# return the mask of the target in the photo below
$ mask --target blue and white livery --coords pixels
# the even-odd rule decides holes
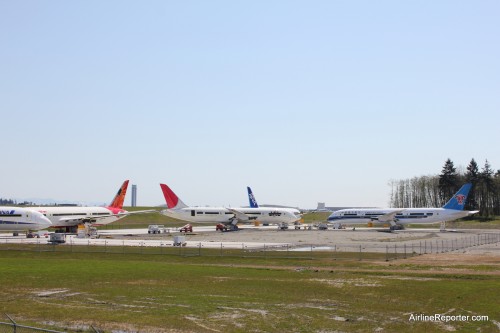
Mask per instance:
[[[45,229],[51,226],[53,224],[44,215],[36,211],[26,208],[14,207],[6,206],[2,206],[0,209],[0,231],[26,231],[26,232]]]
[[[365,209],[344,209],[333,212],[328,218],[328,222],[333,223],[338,227],[343,224],[347,224],[382,223],[391,225],[391,230],[402,229],[404,224],[425,224],[442,223],[455,220],[461,218],[478,213],[478,211],[464,211],[464,207],[467,197],[472,185],[467,183],[441,208],[391,208],[379,209],[375,208]]]
[[[247,186],[247,190],[249,199],[249,203],[251,208],[259,208],[259,206],[252,192],[251,188]]]

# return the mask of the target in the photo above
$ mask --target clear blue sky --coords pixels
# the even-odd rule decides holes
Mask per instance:
[[[108,203],[125,178],[138,185],[138,204],[153,205],[164,203],[158,183],[167,182],[188,205],[248,205],[245,186],[251,185],[258,202],[314,208],[319,200],[330,206],[387,206],[389,198],[389,180],[439,173],[447,158],[464,168],[473,157],[482,166],[487,158],[494,169],[499,169],[500,117],[500,1],[74,1],[0,1],[0,103],[2,147],[0,197],[35,198]]]

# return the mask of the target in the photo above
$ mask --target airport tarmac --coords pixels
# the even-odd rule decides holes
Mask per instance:
[[[438,228],[410,229],[394,232],[380,232],[372,228],[363,228],[334,230],[330,229],[326,230],[296,230],[292,228],[287,230],[278,230],[276,226],[242,226],[239,231],[227,232],[221,232],[215,231],[215,226],[195,226],[192,233],[183,234],[179,232],[177,228],[166,228],[164,233],[158,234],[148,234],[147,229],[121,229],[99,230],[99,238],[79,238],[75,235],[66,235],[66,245],[136,246],[172,247],[174,240],[174,236],[180,235],[185,236],[186,247],[238,249],[278,249],[312,251],[319,250],[384,252],[393,249],[397,250],[403,248],[412,252],[424,251],[439,252],[461,249],[479,254],[483,253],[487,254],[500,255],[500,230],[470,229],[442,232]],[[44,244],[48,242],[48,238],[33,238],[29,239],[22,235],[16,237],[3,232],[0,236],[0,243]]]

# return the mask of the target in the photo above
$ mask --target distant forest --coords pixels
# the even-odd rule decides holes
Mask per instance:
[[[500,215],[500,170],[493,170],[487,159],[484,165],[480,170],[476,161],[472,159],[466,169],[458,171],[451,160],[447,159],[439,175],[422,176],[409,179],[399,180],[392,180],[389,185],[392,187],[390,202],[391,207],[411,208],[414,207],[441,207],[453,196],[464,183],[472,183],[473,186],[466,201],[465,210],[479,210],[479,215],[483,217],[491,217],[496,215]]]
[[[10,206],[15,205],[26,206],[35,205],[31,202],[27,202],[27,201],[17,203],[17,201],[15,200],[10,199],[6,199],[0,198],[0,205],[5,206]]]

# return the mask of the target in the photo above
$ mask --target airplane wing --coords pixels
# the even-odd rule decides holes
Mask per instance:
[[[228,210],[233,213],[238,221],[239,222],[248,222],[250,221],[250,217],[248,215],[241,212],[235,209],[231,208],[225,208]]]
[[[402,210],[397,210],[387,213],[383,215],[378,216],[377,219],[378,221],[383,223],[388,222],[394,222],[395,220],[395,216],[400,213],[401,213],[406,209],[400,209]]]
[[[159,212],[156,210],[143,210],[139,211],[125,212],[113,214],[112,213],[104,215],[95,215],[78,217],[72,216],[62,217],[64,218],[59,219],[59,221],[63,222],[67,222],[72,221],[84,223],[93,223],[98,221],[98,220],[110,217],[121,217],[136,214],[148,213],[155,212]]]
[[[472,215],[479,213],[479,211],[469,211],[468,214],[469,216]]]

